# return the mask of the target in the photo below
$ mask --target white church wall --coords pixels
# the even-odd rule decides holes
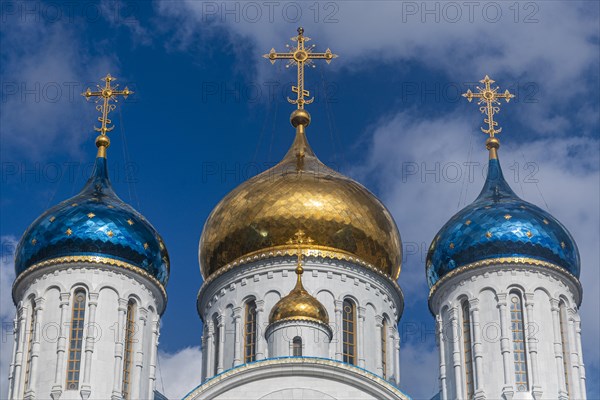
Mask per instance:
[[[303,281],[306,290],[321,301],[327,310],[333,335],[332,344],[326,352],[326,357],[341,359],[341,303],[346,296],[356,301],[357,311],[357,342],[358,346],[357,365],[373,368],[376,374],[375,361],[379,354],[376,341],[366,338],[374,333],[377,322],[375,316],[388,315],[393,326],[397,325],[403,305],[403,301],[398,287],[388,278],[365,267],[341,260],[329,260],[309,256],[305,258]],[[279,257],[250,262],[236,267],[206,282],[201,290],[198,305],[205,324],[203,337],[207,337],[208,321],[214,313],[222,313],[231,305],[232,309],[241,312],[240,327],[237,334],[243,336],[244,308],[246,300],[255,298],[258,306],[258,325],[259,337],[264,343],[257,343],[257,359],[273,357],[266,342],[265,335],[270,311],[277,301],[291,290],[295,284],[295,273],[296,261],[295,257]],[[224,347],[231,350],[224,351],[223,358],[224,371],[236,365],[234,353],[243,354],[243,339],[237,340],[235,324],[232,320],[231,335],[225,335]],[[203,357],[207,358],[206,379],[213,375],[210,366],[211,355],[214,351],[214,342],[212,351],[203,351]],[[367,298],[374,312],[367,314],[366,309]],[[393,377],[396,371],[390,371],[389,375]],[[225,314],[225,321],[231,321],[229,317]],[[390,368],[395,368],[395,363],[390,363]]]
[[[559,272],[542,267],[496,265],[464,272],[444,282],[436,291],[430,301],[433,311],[441,314],[444,325],[450,324],[450,328],[445,329],[445,353],[447,398],[461,397],[465,389],[465,361],[462,347],[460,357],[454,357],[453,335],[457,332],[451,328],[453,309],[460,311],[461,300],[465,297],[478,307],[479,331],[481,339],[481,370],[474,364],[474,373],[479,379],[480,387],[487,398],[515,398],[555,399],[561,397],[561,352],[554,350],[560,340],[555,331],[552,304],[558,304],[561,297],[571,304],[576,304],[580,295],[578,286]],[[527,390],[520,392],[515,383],[515,370],[509,295],[514,292],[521,297],[525,337],[525,349],[527,369]],[[568,343],[571,359],[568,363],[569,378],[577,384],[570,388],[570,397],[575,398],[585,398],[585,393],[582,389],[581,373],[585,371],[580,358],[576,308],[570,308]],[[462,370],[457,375],[456,360]],[[477,328],[471,319],[472,329]],[[449,364],[454,370],[448,369]]]
[[[134,360],[134,388],[132,392],[138,397],[148,396],[150,391],[148,383],[151,352],[145,351],[152,336],[147,335],[139,318],[148,315],[147,309],[156,310],[163,305],[160,290],[132,272],[102,265],[83,264],[77,266],[70,264],[27,272],[14,288],[15,297],[19,299],[37,298],[36,310],[39,314],[39,340],[35,347],[37,356],[36,362],[31,362],[32,369],[30,384],[31,396],[37,398],[52,398],[56,400],[109,399],[122,388],[122,362],[117,364],[118,342],[123,343],[124,319],[120,325],[119,306],[126,305],[129,298],[135,297],[138,304],[138,331],[133,340],[138,340]],[[86,295],[85,314],[78,390],[67,390],[66,385],[74,291],[82,288]],[[15,382],[11,395],[12,399],[23,399],[25,374],[19,373],[19,379]],[[23,323],[16,335],[23,339],[22,330],[26,333],[27,327]],[[23,354],[20,369],[26,367],[27,354]]]
[[[297,337],[301,338],[302,356],[327,358],[329,354],[329,349],[331,337],[331,333],[329,328],[319,323],[308,321],[281,321],[269,327],[266,333],[269,352],[269,357],[286,357],[293,356],[293,340]]]

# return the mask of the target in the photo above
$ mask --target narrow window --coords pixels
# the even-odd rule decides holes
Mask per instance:
[[[463,321],[462,325],[463,343],[463,347],[465,370],[465,377],[466,395],[467,399],[471,399],[474,394],[473,367],[472,356],[470,313],[469,305],[467,301],[464,301],[462,307],[462,317]]]
[[[256,332],[257,328],[256,321],[256,305],[255,301],[251,301],[246,304],[245,321],[245,329],[244,338],[245,336],[244,344],[245,362],[250,362],[255,361],[256,357]]]
[[[356,315],[355,305],[349,300],[345,299],[343,302],[343,311],[342,309],[343,323],[342,329],[343,335],[343,361],[351,364],[355,364],[356,348]]]
[[[35,304],[33,300],[31,300],[30,307],[31,311],[30,318],[29,329],[25,333],[28,337],[26,357],[25,377],[24,386],[24,390],[27,391],[31,375],[31,364],[33,341],[34,337],[35,321],[35,315],[36,313],[35,308]]]
[[[569,394],[569,352],[568,345],[569,347],[568,336],[568,323],[567,312],[566,307],[564,302],[561,302],[559,306],[560,328],[561,339],[563,360],[564,371],[564,375],[565,383],[567,394]]]
[[[382,324],[381,331],[381,348],[382,366],[382,370],[383,378],[386,379],[387,377],[387,333],[388,329],[387,325],[387,321],[384,317]]]
[[[214,335],[213,333],[214,343],[214,366],[213,366],[215,374],[217,373],[218,369],[219,359],[220,355],[219,352],[220,332],[218,318],[217,314],[216,313],[213,317],[212,321],[214,329]]]
[[[300,337],[296,336],[293,340],[293,356],[302,356],[302,340]]]
[[[524,328],[522,302],[520,296],[515,293],[510,293],[511,307],[511,325],[513,344],[514,360],[515,376],[515,380],[517,391],[528,391],[528,378],[526,354]]]
[[[126,400],[130,400],[131,388],[131,381],[133,358],[133,346],[135,342],[134,338],[135,336],[135,301],[129,300],[127,308],[125,338],[125,343],[123,363],[123,373],[122,388],[123,398]]]
[[[81,358],[85,312],[86,300],[86,293],[82,290],[77,290],[74,294],[74,298],[72,311],[70,332],[69,353],[67,371],[66,390],[77,390],[79,387],[79,382]]]

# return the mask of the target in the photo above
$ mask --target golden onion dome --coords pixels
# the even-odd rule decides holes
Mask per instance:
[[[301,278],[302,272],[302,268],[298,267],[296,271],[298,278],[295,286],[289,294],[278,301],[271,311],[269,318],[270,324],[280,321],[293,320],[306,320],[328,324],[329,322],[328,314],[324,306],[314,297],[309,294],[303,286]]]
[[[310,115],[304,110],[296,110],[292,115],[292,124],[296,129],[296,137],[285,157],[275,166],[243,183],[222,199],[209,216],[204,227],[199,248],[199,257],[202,275],[206,279],[219,270],[230,266],[243,257],[259,254],[294,254],[296,249],[286,242],[299,229],[307,231],[315,242],[308,248],[326,256],[357,259],[394,279],[398,278],[401,267],[401,244],[398,229],[389,211],[372,193],[359,183],[329,168],[317,158],[307,142],[304,128],[310,123]]]

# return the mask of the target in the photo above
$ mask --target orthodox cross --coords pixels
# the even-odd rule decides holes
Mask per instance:
[[[469,89],[462,96],[466,98],[470,103],[475,98],[479,99],[477,104],[482,106],[480,108],[481,113],[486,114],[488,118],[484,118],[484,122],[488,124],[488,129],[480,128],[484,133],[489,134],[491,138],[502,131],[502,128],[496,128],[499,124],[494,119],[494,115],[500,112],[500,103],[499,99],[505,99],[507,103],[516,96],[507,90],[503,93],[498,93],[499,86],[492,88],[491,84],[496,83],[486,75],[484,79],[480,81],[486,86],[483,88],[477,86],[478,93],[474,93]]]
[[[296,273],[299,275],[303,273],[302,262],[303,257],[301,247],[304,244],[310,244],[315,241],[309,237],[308,238],[303,230],[299,229],[294,235],[294,239],[289,239],[287,243],[290,244],[297,244],[297,257],[298,257]]]
[[[286,45],[288,52],[284,53],[276,52],[274,48],[267,54],[262,57],[269,59],[273,65],[277,59],[282,59],[289,60],[286,68],[297,64],[297,86],[292,86],[292,91],[297,94],[297,99],[291,99],[288,96],[288,101],[293,104],[297,104],[298,109],[303,109],[305,104],[309,104],[313,102],[314,98],[307,99],[310,95],[309,91],[304,89],[304,67],[307,66],[315,67],[313,59],[323,59],[329,64],[337,55],[332,53],[329,48],[323,53],[312,52],[316,45],[305,47],[305,43],[311,39],[304,36],[304,29],[300,27],[297,36],[290,39],[298,44],[294,45]]]
[[[108,118],[108,114],[116,108],[116,105],[110,102],[118,102],[117,96],[121,95],[125,99],[130,95],[134,93],[126,87],[122,90],[117,90],[119,85],[111,86],[111,82],[117,79],[108,74],[107,76],[101,79],[105,82],[104,88],[97,84],[98,91],[92,91],[89,87],[82,95],[88,100],[92,97],[98,97],[95,103],[99,103],[101,99],[103,100],[102,104],[97,104],[95,109],[102,113],[102,117],[98,117],[98,121],[102,123],[100,128],[94,127],[94,130],[100,132],[102,136],[113,130],[115,126],[108,126],[113,122]]]

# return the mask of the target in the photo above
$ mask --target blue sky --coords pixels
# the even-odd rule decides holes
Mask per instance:
[[[301,24],[321,52],[330,47],[340,58],[307,72],[307,88],[317,97],[308,108],[314,118],[307,135],[318,156],[332,167],[359,180],[384,201],[396,219],[406,249],[400,283],[407,300],[401,326],[403,389],[417,398],[429,398],[437,392],[437,355],[433,338],[433,320],[426,306],[427,292],[424,271],[425,251],[436,232],[454,213],[474,199],[481,187],[486,155],[478,108],[458,96],[486,74],[518,96],[497,117],[502,127],[500,157],[510,184],[521,197],[550,211],[572,232],[580,247],[585,295],[582,308],[584,351],[590,398],[600,398],[599,297],[599,211],[600,207],[599,122],[599,7],[597,2],[474,2],[468,7],[461,2],[269,2],[133,1],[70,2],[6,1],[0,10],[2,109],[0,116],[2,179],[0,230],[2,236],[1,315],[3,323],[13,318],[10,296],[12,246],[32,221],[47,208],[77,193],[87,178],[95,153],[93,125],[98,114],[79,94],[109,72],[136,92],[111,115],[116,125],[108,155],[112,180],[120,196],[146,216],[162,235],[171,255],[171,278],[168,286],[169,300],[161,334],[162,385],[169,396],[182,395],[198,383],[199,371],[193,367],[182,373],[181,365],[198,365],[201,324],[194,305],[201,282],[196,252],[204,220],[220,199],[241,182],[279,161],[291,142],[293,131],[288,121],[293,108],[285,99],[296,73],[260,57],[274,47],[281,51]],[[7,348],[2,342],[1,388],[4,392]],[[473,179],[469,179],[466,162],[474,162]]]

